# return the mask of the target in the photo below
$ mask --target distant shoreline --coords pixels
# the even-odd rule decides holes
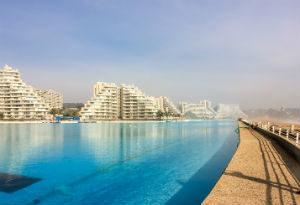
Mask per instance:
[[[35,124],[33,123],[40,124],[45,123],[49,123],[51,122],[39,121],[0,121],[0,124]]]
[[[233,119],[181,119],[173,120],[169,119],[171,120],[123,120],[105,121],[86,122],[75,122],[74,120],[74,124],[78,123],[83,124],[93,124],[110,123],[138,123],[157,122],[179,122],[198,121],[206,121],[225,120],[235,120]],[[72,121],[68,121],[61,123],[52,122],[46,121],[0,121],[0,124],[73,124]]]

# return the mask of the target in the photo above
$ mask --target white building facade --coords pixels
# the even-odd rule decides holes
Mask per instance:
[[[99,82],[95,85],[93,90],[94,94],[91,100],[87,101],[83,108],[80,110],[81,121],[86,122],[93,122],[109,120],[153,120],[157,119],[157,114],[159,107],[154,97],[148,96],[135,86],[133,85],[124,85],[124,84],[119,87],[113,83],[109,83]]]
[[[121,119],[126,120],[153,120],[157,119],[157,113],[159,109],[157,105],[154,97],[148,96],[135,86],[133,85],[126,85],[122,84],[120,88],[120,115]]]
[[[49,105],[46,103],[42,97],[38,95],[38,94],[33,87],[24,83],[21,78],[19,71],[7,65],[5,65],[3,69],[0,70],[0,109],[1,117],[5,120],[50,120],[51,116],[49,113],[50,109]]]
[[[204,100],[197,103],[183,103],[185,102],[180,103],[180,109],[182,114],[185,115],[191,115],[195,118],[202,119],[213,119],[216,117],[216,113],[214,109],[212,108],[212,104],[210,101]]]
[[[247,118],[247,115],[241,110],[239,105],[235,104],[218,104],[217,108],[216,106],[216,111],[217,113],[216,118],[221,119],[232,119],[243,118]]]
[[[85,122],[97,121],[106,120],[115,120],[119,119],[120,113],[120,102],[119,97],[120,99],[119,88],[113,83],[109,83],[99,82],[94,85],[93,93],[93,97],[88,101],[87,102],[81,110],[80,112],[81,120]]]
[[[168,113],[172,115],[179,116],[181,114],[179,110],[175,105],[169,98],[163,96],[159,96],[161,97],[156,98],[156,103],[159,108],[159,110],[165,113]]]
[[[63,107],[63,95],[60,93],[50,89],[48,90],[36,90],[36,91],[40,97],[41,96],[44,100],[50,107],[50,109],[62,109]]]

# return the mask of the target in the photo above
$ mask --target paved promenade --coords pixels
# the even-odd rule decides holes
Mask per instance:
[[[288,155],[286,154],[284,150],[275,143],[264,137],[240,122],[240,144],[233,158],[221,178],[203,204],[207,205],[226,204],[257,205],[272,205],[270,204],[287,205],[300,204],[300,195],[296,193],[300,188],[300,164]]]

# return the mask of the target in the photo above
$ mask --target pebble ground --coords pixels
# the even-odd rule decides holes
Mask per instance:
[[[234,156],[220,179],[212,191],[203,203],[205,205],[261,205],[293,205],[300,204],[300,195],[295,192],[300,191],[300,163],[285,152],[286,151],[274,142],[258,133],[242,123],[240,123],[240,144]]]

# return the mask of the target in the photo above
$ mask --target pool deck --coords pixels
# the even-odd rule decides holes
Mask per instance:
[[[285,152],[286,151],[274,142],[267,138],[240,122],[240,144],[234,156],[218,182],[212,191],[203,203],[204,205],[232,204],[255,205],[264,204],[269,205],[273,204],[280,205],[287,204],[291,205],[296,204],[300,204],[300,194],[295,193],[300,190],[300,164],[293,158]]]

